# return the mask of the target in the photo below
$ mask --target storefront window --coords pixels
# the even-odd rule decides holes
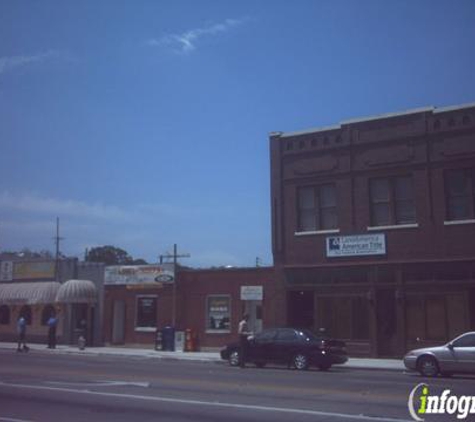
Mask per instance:
[[[7,305],[4,305],[0,306],[0,324],[2,325],[6,325],[10,324],[10,309]]]
[[[137,296],[136,317],[136,328],[156,328],[157,324],[157,296]]]
[[[231,300],[229,296],[222,295],[222,296],[213,295],[207,297],[207,330],[209,331],[230,332],[231,310]]]

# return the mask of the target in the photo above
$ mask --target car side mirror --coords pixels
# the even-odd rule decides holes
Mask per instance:
[[[449,343],[447,347],[451,350],[453,351],[454,350],[454,346],[453,343]]]

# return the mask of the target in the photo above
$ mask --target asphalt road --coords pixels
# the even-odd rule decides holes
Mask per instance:
[[[375,421],[412,420],[407,409],[408,396],[413,387],[424,381],[431,385],[431,393],[449,388],[455,394],[475,395],[475,378],[456,377],[427,380],[415,375],[391,371],[359,370],[336,366],[327,372],[312,370],[302,372],[281,367],[269,367],[258,369],[250,366],[245,369],[233,368],[225,364],[134,358],[95,356],[55,355],[47,353],[18,353],[2,350],[0,354],[0,421],[20,422],[41,421],[217,421],[221,422],[248,421]],[[432,420],[457,420],[433,416]]]

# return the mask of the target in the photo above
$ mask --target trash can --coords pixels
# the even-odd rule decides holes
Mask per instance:
[[[168,326],[167,326],[162,329],[162,350],[165,351],[174,351],[175,349],[175,331],[174,327]]]

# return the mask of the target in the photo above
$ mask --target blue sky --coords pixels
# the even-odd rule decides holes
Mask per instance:
[[[475,102],[475,1],[462,1],[315,1],[203,1],[14,1],[0,0],[0,249],[52,249],[56,215],[61,218],[62,252],[80,256],[87,247],[110,244],[126,249],[132,255],[154,262],[159,254],[170,251],[174,242],[192,257],[182,262],[194,266],[253,266],[258,255],[264,264],[272,264],[271,248],[268,133],[274,131],[293,131],[334,124],[347,119],[426,106],[444,106]]]

